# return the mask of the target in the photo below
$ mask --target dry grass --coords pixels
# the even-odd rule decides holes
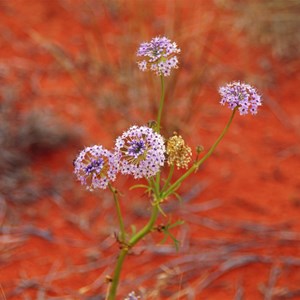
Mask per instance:
[[[52,113],[46,109],[22,111],[19,107],[22,102],[22,96],[17,89],[10,83],[8,84],[2,84],[0,91],[1,102],[0,103],[0,145],[1,149],[0,158],[0,166],[1,170],[0,181],[0,197],[8,201],[28,203],[36,200],[45,195],[45,190],[43,178],[49,178],[49,172],[34,174],[31,166],[32,162],[59,149],[68,145],[71,141],[78,140],[78,136],[76,132],[69,129]],[[54,185],[54,180],[49,188]]]
[[[299,32],[300,24],[300,2],[296,0],[275,0],[253,1],[227,1],[219,0],[218,3],[229,10],[234,12],[236,16],[235,25],[237,29],[246,33],[254,45],[268,45],[272,50],[274,55],[283,59],[291,60],[300,56],[300,30]]]

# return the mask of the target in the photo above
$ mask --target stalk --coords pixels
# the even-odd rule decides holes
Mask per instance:
[[[114,274],[107,299],[108,300],[115,300],[118,286],[120,278],[120,275],[124,261],[127,255],[130,248],[131,248],[150,232],[152,230],[159,213],[158,204],[154,203],[152,210],[151,218],[145,226],[131,238],[128,244],[128,246],[124,246],[124,247],[120,252],[114,272]]]
[[[159,107],[157,119],[157,126],[156,130],[159,134],[160,131],[160,127],[162,114],[164,104],[165,96],[164,78],[164,76],[162,75],[160,76],[161,82],[161,95]],[[155,185],[157,190],[161,189],[160,188],[160,172],[158,172],[156,176],[156,181]]]
[[[162,75],[160,76],[161,80],[161,95],[159,107],[157,121],[157,130],[158,134],[160,132],[160,128],[162,113],[164,104],[165,96],[164,78],[164,76]]]
[[[169,195],[178,188],[183,181],[199,168],[200,165],[204,162],[211,156],[215,149],[223,138],[226,133],[228,130],[231,124],[235,114],[237,110],[237,108],[236,107],[233,111],[231,116],[228,122],[223,130],[220,135],[215,142],[211,147],[207,153],[199,160],[194,163],[190,168],[189,170],[188,170],[174,183],[164,192],[161,198],[163,199]]]
[[[121,211],[120,205],[118,199],[118,192],[114,187],[109,184],[109,188],[111,191],[113,195],[114,200],[117,212],[117,213],[119,224],[121,235],[121,242],[125,242],[126,235],[125,232],[125,228]]]
[[[162,189],[162,192],[166,190],[167,189],[169,184],[170,184],[174,171],[175,167],[173,163],[170,167],[169,174],[166,181],[165,181],[164,185]]]
[[[120,274],[122,269],[123,263],[128,252],[128,248],[127,247],[122,249],[118,257],[117,263],[114,271],[114,275],[112,279],[112,282],[110,287],[109,292],[107,299],[108,300],[115,300],[118,286],[120,278]]]
[[[154,203],[152,209],[151,217],[147,224],[138,232],[130,239],[129,243],[130,247],[132,247],[137,243],[149,233],[150,233],[153,228],[153,227],[158,216],[159,211],[158,204],[156,203]]]
[[[118,285],[123,264],[129,250],[135,245],[149,233],[151,232],[157,219],[159,212],[159,205],[161,198],[159,197],[160,193],[160,172],[158,172],[156,176],[156,180],[152,179],[148,180],[148,184],[153,187],[154,199],[151,216],[147,224],[129,240],[128,244],[125,243],[125,232],[123,220],[121,213],[119,202],[117,196],[117,191],[111,186],[109,186],[113,194],[117,210],[121,234],[122,248],[118,257],[116,266],[115,267],[111,284],[108,293],[106,300],[115,300],[116,298]],[[157,119],[157,126],[156,130],[159,134],[163,108],[164,104],[165,95],[164,78],[161,74],[161,95]],[[173,172],[172,171],[170,175],[171,177]]]

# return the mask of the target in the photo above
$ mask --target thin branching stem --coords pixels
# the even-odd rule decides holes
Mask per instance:
[[[150,219],[146,225],[129,240],[128,245],[124,245],[120,252],[119,256],[118,257],[117,262],[109,291],[109,294],[107,298],[109,300],[115,300],[121,272],[124,261],[127,255],[129,250],[137,243],[149,233],[151,232],[153,228],[159,212],[157,200],[155,199],[152,209],[152,211]]]
[[[154,225],[159,213],[158,203],[156,202],[157,203],[153,203],[151,216],[150,219],[146,225],[130,239],[129,243],[128,243],[130,247],[132,247],[144,237],[149,233],[152,231]],[[156,199],[155,201],[157,201]]]
[[[157,119],[157,130],[158,134],[160,132],[160,128],[162,113],[164,104],[165,96],[165,91],[164,80],[164,76],[162,75],[160,76],[161,82],[161,95],[159,107]]]
[[[161,82],[161,95],[159,107],[157,119],[157,127],[156,129],[158,133],[160,132],[160,128],[162,113],[164,104],[165,96],[164,78],[164,76],[162,75],[160,76]],[[158,172],[156,176],[156,181],[155,185],[157,190],[161,189],[160,188],[160,172]]]
[[[119,224],[121,237],[121,242],[125,243],[126,236],[124,223],[122,215],[121,210],[120,204],[118,198],[118,193],[117,189],[116,189],[110,184],[109,183],[109,188],[113,195],[114,200],[117,212]]]
[[[168,187],[172,179],[175,167],[173,163],[170,167],[168,176],[166,180],[162,189],[162,192],[164,192]]]
[[[198,170],[199,166],[209,158],[225,135],[229,128],[231,124],[235,114],[237,110],[237,108],[236,107],[233,111],[231,116],[228,122],[224,128],[220,135],[215,142],[211,147],[209,150],[201,159],[197,161],[191,166],[189,170],[188,170],[174,183],[164,192],[163,193],[162,198],[164,198],[171,194],[180,186],[183,181],[193,173]]]
[[[120,252],[118,257],[116,267],[115,265],[114,275],[112,279],[111,285],[109,290],[109,294],[108,295],[107,300],[115,300],[116,298],[117,290],[120,278],[120,274],[122,269],[123,264],[129,249],[126,247],[124,247]]]

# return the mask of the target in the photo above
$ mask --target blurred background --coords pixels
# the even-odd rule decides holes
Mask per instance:
[[[300,112],[299,93],[300,46],[300,3],[296,0],[239,1],[235,0],[152,0],[0,0],[0,291],[1,299],[105,299],[105,277],[111,273],[118,247],[113,233],[117,231],[113,202],[108,191],[86,192],[74,178],[72,162],[83,147],[98,144],[112,149],[116,137],[133,124],[142,125],[155,118],[160,95],[160,80],[154,74],[139,72],[136,62],[136,52],[139,45],[155,36],[165,36],[176,42],[181,50],[179,67],[166,81],[166,103],[162,124],[162,133],[167,138],[175,131],[181,134],[193,150],[200,144],[207,151],[218,136],[230,116],[230,110],[219,105],[218,87],[228,82],[240,79],[258,88],[265,103],[256,116],[237,116],[229,132],[215,153],[193,177],[181,187],[183,203],[171,198],[164,207],[173,221],[185,219],[185,224],[173,232],[182,245],[178,253],[170,240],[163,244],[158,233],[148,238],[133,251],[126,264],[120,288],[120,300],[133,289],[145,299],[300,299],[300,220],[300,162],[299,158]],[[121,203],[128,229],[133,224],[141,227],[148,218],[149,200],[141,191],[128,192],[127,188],[135,182],[128,178],[119,176],[117,186],[122,192]]]

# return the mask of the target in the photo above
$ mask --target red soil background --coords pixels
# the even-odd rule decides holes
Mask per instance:
[[[257,116],[236,116],[229,132],[212,157],[179,189],[184,199],[180,205],[176,199],[169,199],[164,208],[173,221],[184,220],[185,224],[174,230],[174,234],[182,243],[177,253],[170,240],[163,244],[158,243],[164,236],[155,232],[134,249],[126,261],[121,280],[118,299],[122,299],[132,290],[146,299],[300,299],[300,181],[299,136],[300,132],[299,71],[300,62],[293,24],[281,19],[282,15],[295,21],[300,7],[288,0],[282,8],[279,1],[252,2],[248,1],[130,1],[62,0],[0,0],[0,78],[2,103],[15,99],[9,125],[17,132],[15,145],[30,162],[26,166],[26,173],[32,180],[23,185],[1,191],[0,289],[1,299],[105,299],[106,275],[110,275],[118,252],[118,245],[114,237],[117,227],[112,198],[108,191],[89,193],[74,180],[72,161],[84,146],[96,144],[112,147],[116,137],[133,124],[143,124],[154,118],[160,91],[158,77],[137,70],[135,53],[139,43],[158,35],[164,35],[177,42],[181,49],[180,68],[166,81],[167,89],[162,133],[167,137],[176,129],[193,149],[200,144],[207,151],[223,128],[230,115],[230,110],[219,105],[218,86],[232,80],[242,80],[256,86],[263,96],[264,104]],[[127,188],[135,182],[119,176],[117,186],[122,193],[121,202],[127,229],[134,223],[139,229],[147,220],[150,203],[142,191],[128,192]],[[19,134],[29,124],[18,121],[35,112],[35,131],[21,135],[28,146],[23,149]],[[25,197],[29,185],[34,194]],[[162,217],[158,222],[164,224],[169,220]]]

